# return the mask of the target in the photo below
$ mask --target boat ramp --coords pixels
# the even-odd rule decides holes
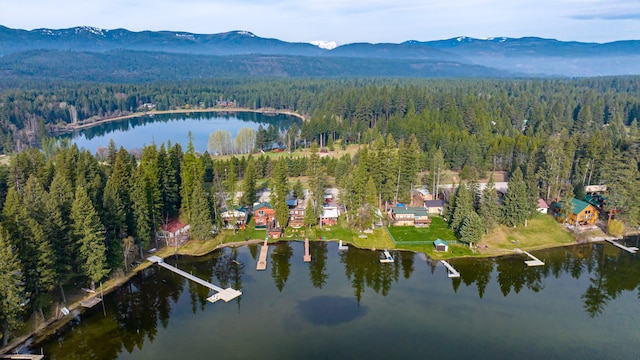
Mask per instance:
[[[621,244],[613,240],[609,239],[605,239],[607,242],[617,247],[630,253],[635,254],[639,249],[636,247],[628,247]]]
[[[165,263],[163,259],[157,256],[150,256],[148,260],[161,266],[188,279],[206,287],[216,292],[217,293],[207,299],[207,300],[211,302],[215,302],[219,300],[223,300],[227,302],[234,299],[242,294],[241,292],[232,288],[223,289],[215,285],[186,272],[166,263]]]
[[[456,278],[460,277],[460,273],[452,266],[446,261],[444,260],[440,260],[440,261],[447,269],[448,277],[451,278]]]

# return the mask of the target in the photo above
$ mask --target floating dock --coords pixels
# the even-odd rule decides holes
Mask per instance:
[[[266,270],[267,260],[266,260],[268,252],[268,241],[266,238],[261,248],[258,261],[257,263],[256,270]]]
[[[207,299],[211,302],[215,302],[219,300],[223,300],[227,302],[243,294],[239,291],[231,288],[223,289],[213,284],[199,278],[175,267],[166,263],[165,263],[163,259],[157,256],[153,256],[148,258],[148,260],[161,266],[188,279],[206,287],[212,290],[218,292]]]
[[[394,261],[393,257],[391,255],[388,250],[385,249],[383,253],[384,255],[380,260],[381,263],[393,263]]]
[[[303,258],[304,262],[311,262],[311,256],[309,250],[309,241],[307,237],[305,240],[304,246],[305,244],[305,253]]]
[[[525,263],[526,264],[530,267],[535,266],[541,266],[545,265],[545,263],[529,253],[520,249],[514,249],[517,253],[521,253],[525,254],[530,258],[533,260],[526,260]]]
[[[640,250],[636,247],[628,247],[621,244],[613,240],[609,239],[605,239],[607,242],[621,249],[633,254],[637,253],[637,251]]]
[[[460,277],[460,273],[451,266],[448,262],[444,260],[440,260],[440,261],[447,269],[448,277],[451,278],[455,278]]]
[[[343,241],[341,239],[339,242],[338,250],[348,250],[348,246],[347,245],[343,245]]]

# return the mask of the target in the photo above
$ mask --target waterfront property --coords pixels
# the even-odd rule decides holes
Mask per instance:
[[[182,223],[178,219],[174,219],[165,224],[162,224],[161,229],[156,235],[159,240],[165,241],[167,246],[178,246],[183,244],[189,239],[189,235],[190,225]]]
[[[270,203],[266,202],[262,202],[253,206],[253,213],[255,225],[255,229],[266,229],[269,223],[271,223],[275,218],[275,211],[272,207]]]
[[[223,221],[223,227],[229,229],[244,229],[246,225],[247,221],[247,208],[237,208],[235,209],[227,210],[221,213],[220,215]]]
[[[404,226],[427,227],[430,225],[431,221],[428,211],[425,207],[415,207],[393,206],[388,213],[391,226]]]
[[[575,198],[571,198],[569,201],[571,202],[571,212],[566,217],[563,207],[565,206],[564,201],[558,202],[554,202],[551,206],[555,214],[557,220],[561,222],[565,222],[571,225],[595,225],[598,215],[598,210],[593,205]]]

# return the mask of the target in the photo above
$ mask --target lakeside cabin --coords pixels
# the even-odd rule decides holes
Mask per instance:
[[[598,217],[598,210],[593,205],[575,198],[571,198],[570,200],[572,204],[572,212],[565,220],[565,216],[562,211],[564,205],[564,201],[556,202],[552,203],[552,209],[555,214],[556,220],[560,222],[565,222],[574,225],[590,226],[595,225]]]

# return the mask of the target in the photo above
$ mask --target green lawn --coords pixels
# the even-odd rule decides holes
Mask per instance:
[[[431,216],[432,222],[428,228],[418,228],[411,226],[401,226],[389,227],[389,231],[393,236],[396,242],[428,241],[434,241],[439,238],[443,240],[456,240],[457,238],[452,230],[448,226],[441,217]]]

